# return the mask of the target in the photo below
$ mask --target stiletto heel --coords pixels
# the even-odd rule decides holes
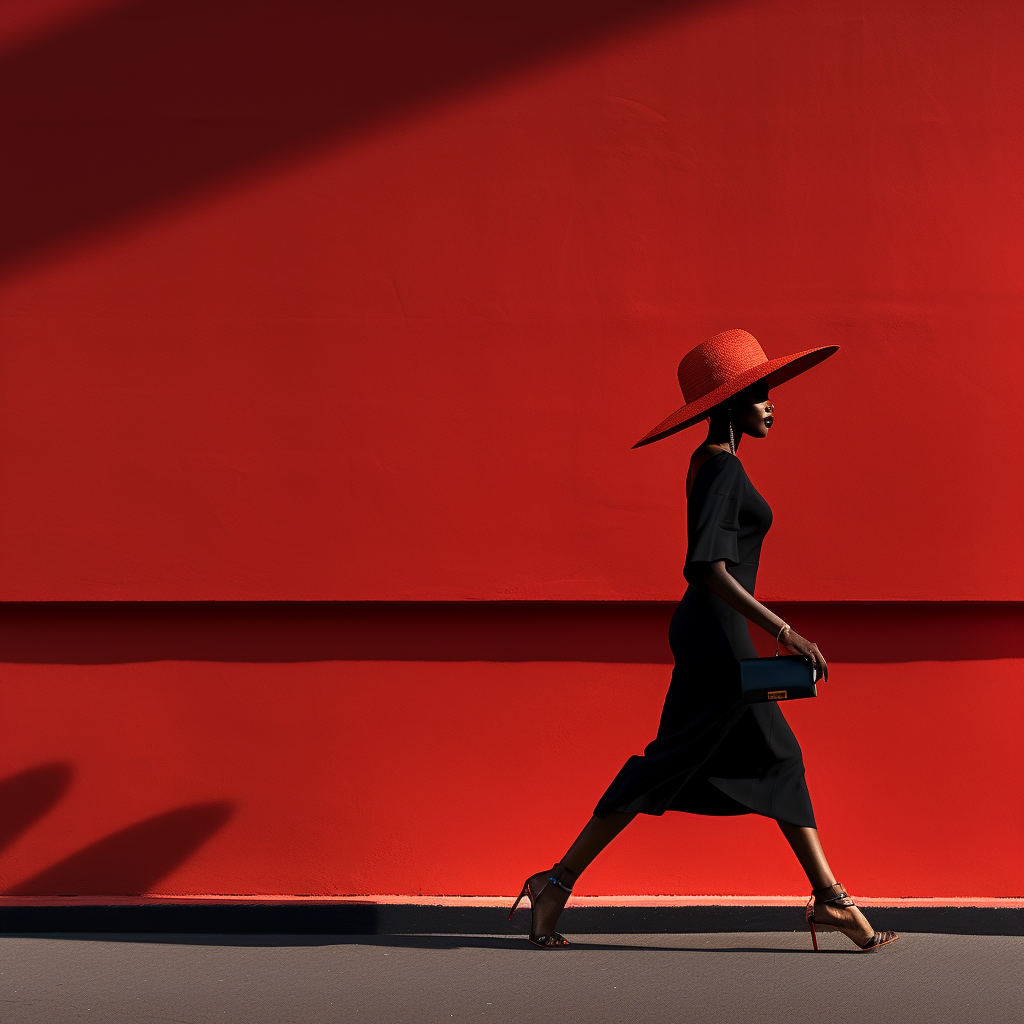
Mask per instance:
[[[815,926],[814,921],[808,917],[807,922],[810,929],[814,951],[818,952],[818,945],[816,937]]]
[[[511,920],[515,912],[523,898],[530,895],[529,883],[527,882],[513,904],[508,916],[507,920]],[[531,906],[532,904],[532,898],[531,900]]]
[[[864,944],[858,942],[849,932],[855,929],[848,929],[837,919],[828,922],[815,917],[815,911],[819,909],[824,912],[829,908],[849,908],[856,907],[855,903],[839,882],[820,889],[814,889],[805,909],[805,920],[810,928],[814,950],[818,951],[816,929],[824,931],[838,931],[845,935],[863,952],[871,952],[898,939],[897,933],[890,931],[874,932]]]
[[[569,871],[555,864],[550,872],[535,874],[526,880],[508,915],[510,921],[523,898],[528,898],[530,903],[531,919],[529,941],[533,944],[546,949],[567,947],[570,943],[562,934],[553,931],[549,934],[537,934],[534,929],[534,915],[537,899],[551,884],[571,894],[572,888],[558,879],[558,873]],[[538,884],[535,891],[533,884],[541,880],[543,884]]]

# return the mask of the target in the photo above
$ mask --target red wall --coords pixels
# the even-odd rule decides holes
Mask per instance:
[[[350,5],[310,0],[43,0],[12,6],[0,33],[0,124],[8,149],[1,171],[0,598],[7,606],[3,775],[29,821],[0,863],[8,889],[60,893],[69,872],[27,880],[121,829],[174,812],[100,850],[76,885],[209,892],[492,892],[564,846],[616,767],[651,733],[669,668],[627,640],[559,648],[533,619],[469,662],[480,624],[462,602],[623,602],[595,643],[632,635],[630,602],[671,602],[681,594],[685,462],[697,432],[634,452],[628,446],[680,403],[673,371],[684,350],[725,327],[750,329],[770,355],[836,342],[840,355],[773,393],[778,419],[768,443],[745,442],[741,457],[777,515],[762,561],[759,596],[831,623],[845,601],[865,602],[867,636],[894,615],[888,602],[976,602],[917,619],[917,657],[903,660],[898,633],[866,655],[847,639],[830,697],[791,712],[807,754],[816,806],[864,890],[944,895],[1021,893],[1019,770],[1011,726],[1020,709],[1021,650],[949,645],[1024,599],[1023,479],[1013,445],[1022,370],[1022,6],[1005,0],[723,0],[712,2],[538,0]],[[730,861],[733,838],[767,843],[769,823],[677,817],[640,824],[588,877],[595,891],[799,891],[786,851]],[[448,647],[392,657],[384,640],[363,657],[328,643],[279,658],[251,640],[266,627],[258,602],[438,602],[453,607]],[[200,625],[179,630],[179,609],[236,600],[247,641],[218,651]],[[570,766],[557,801],[511,821],[536,779],[535,742]],[[51,602],[111,602],[99,646],[82,653],[97,610],[50,613]],[[387,606],[392,638],[430,613]],[[153,602],[158,644],[141,633],[133,602]],[[553,699],[573,710],[538,727],[530,710]],[[169,852],[143,879],[128,869],[160,847]],[[517,642],[538,656],[504,665]],[[885,859],[865,836],[895,838]],[[688,845],[715,857],[679,860]]]
[[[992,568],[1024,561],[1024,535],[1004,518],[1024,501],[1024,477],[1006,464],[1022,369],[1021,64],[1016,55],[1024,14],[1018,2],[907,0],[682,3],[527,1],[363,4],[141,1],[20,38],[0,59],[4,160],[3,554],[2,594],[7,600],[412,599],[670,599],[678,593],[686,436],[636,452],[628,447],[680,402],[673,371],[683,351],[721,328],[745,326],[772,355],[835,341],[844,347],[830,363],[777,390],[778,423],[768,444],[744,446],[744,458],[778,515],[762,584],[772,599],[1023,599],[1022,574]]]

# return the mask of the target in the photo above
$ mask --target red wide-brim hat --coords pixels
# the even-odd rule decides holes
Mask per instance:
[[[754,337],[746,331],[735,329],[717,334],[688,352],[679,363],[678,377],[685,403],[632,446],[637,448],[665,438],[706,418],[711,409],[756,382],[765,380],[770,388],[782,383],[809,369],[838,351],[839,345],[822,346],[769,360]]]

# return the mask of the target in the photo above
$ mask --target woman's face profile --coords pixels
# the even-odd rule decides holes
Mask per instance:
[[[774,421],[774,403],[770,400],[768,387],[761,381],[738,394],[734,404],[735,422],[742,432],[751,436],[762,438],[766,437]]]

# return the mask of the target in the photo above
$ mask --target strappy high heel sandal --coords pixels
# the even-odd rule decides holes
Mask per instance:
[[[567,870],[556,863],[549,872],[543,872],[529,877],[525,882],[508,915],[508,920],[510,920],[524,897],[530,899],[531,921],[529,940],[533,944],[547,949],[568,947],[570,943],[563,935],[554,931],[549,934],[538,934],[534,931],[533,918],[536,901],[549,885],[553,885],[571,895],[572,888],[559,880],[558,874],[562,872],[572,874]]]
[[[863,944],[857,941],[837,920],[827,921],[814,917],[816,908],[822,911],[831,906],[844,908],[855,907],[855,903],[839,882],[833,885],[813,890],[805,910],[805,919],[810,929],[814,950],[818,951],[816,928],[823,931],[839,931],[852,941],[861,951],[868,952],[874,951],[896,940],[899,936],[893,931],[873,932],[872,936]]]

